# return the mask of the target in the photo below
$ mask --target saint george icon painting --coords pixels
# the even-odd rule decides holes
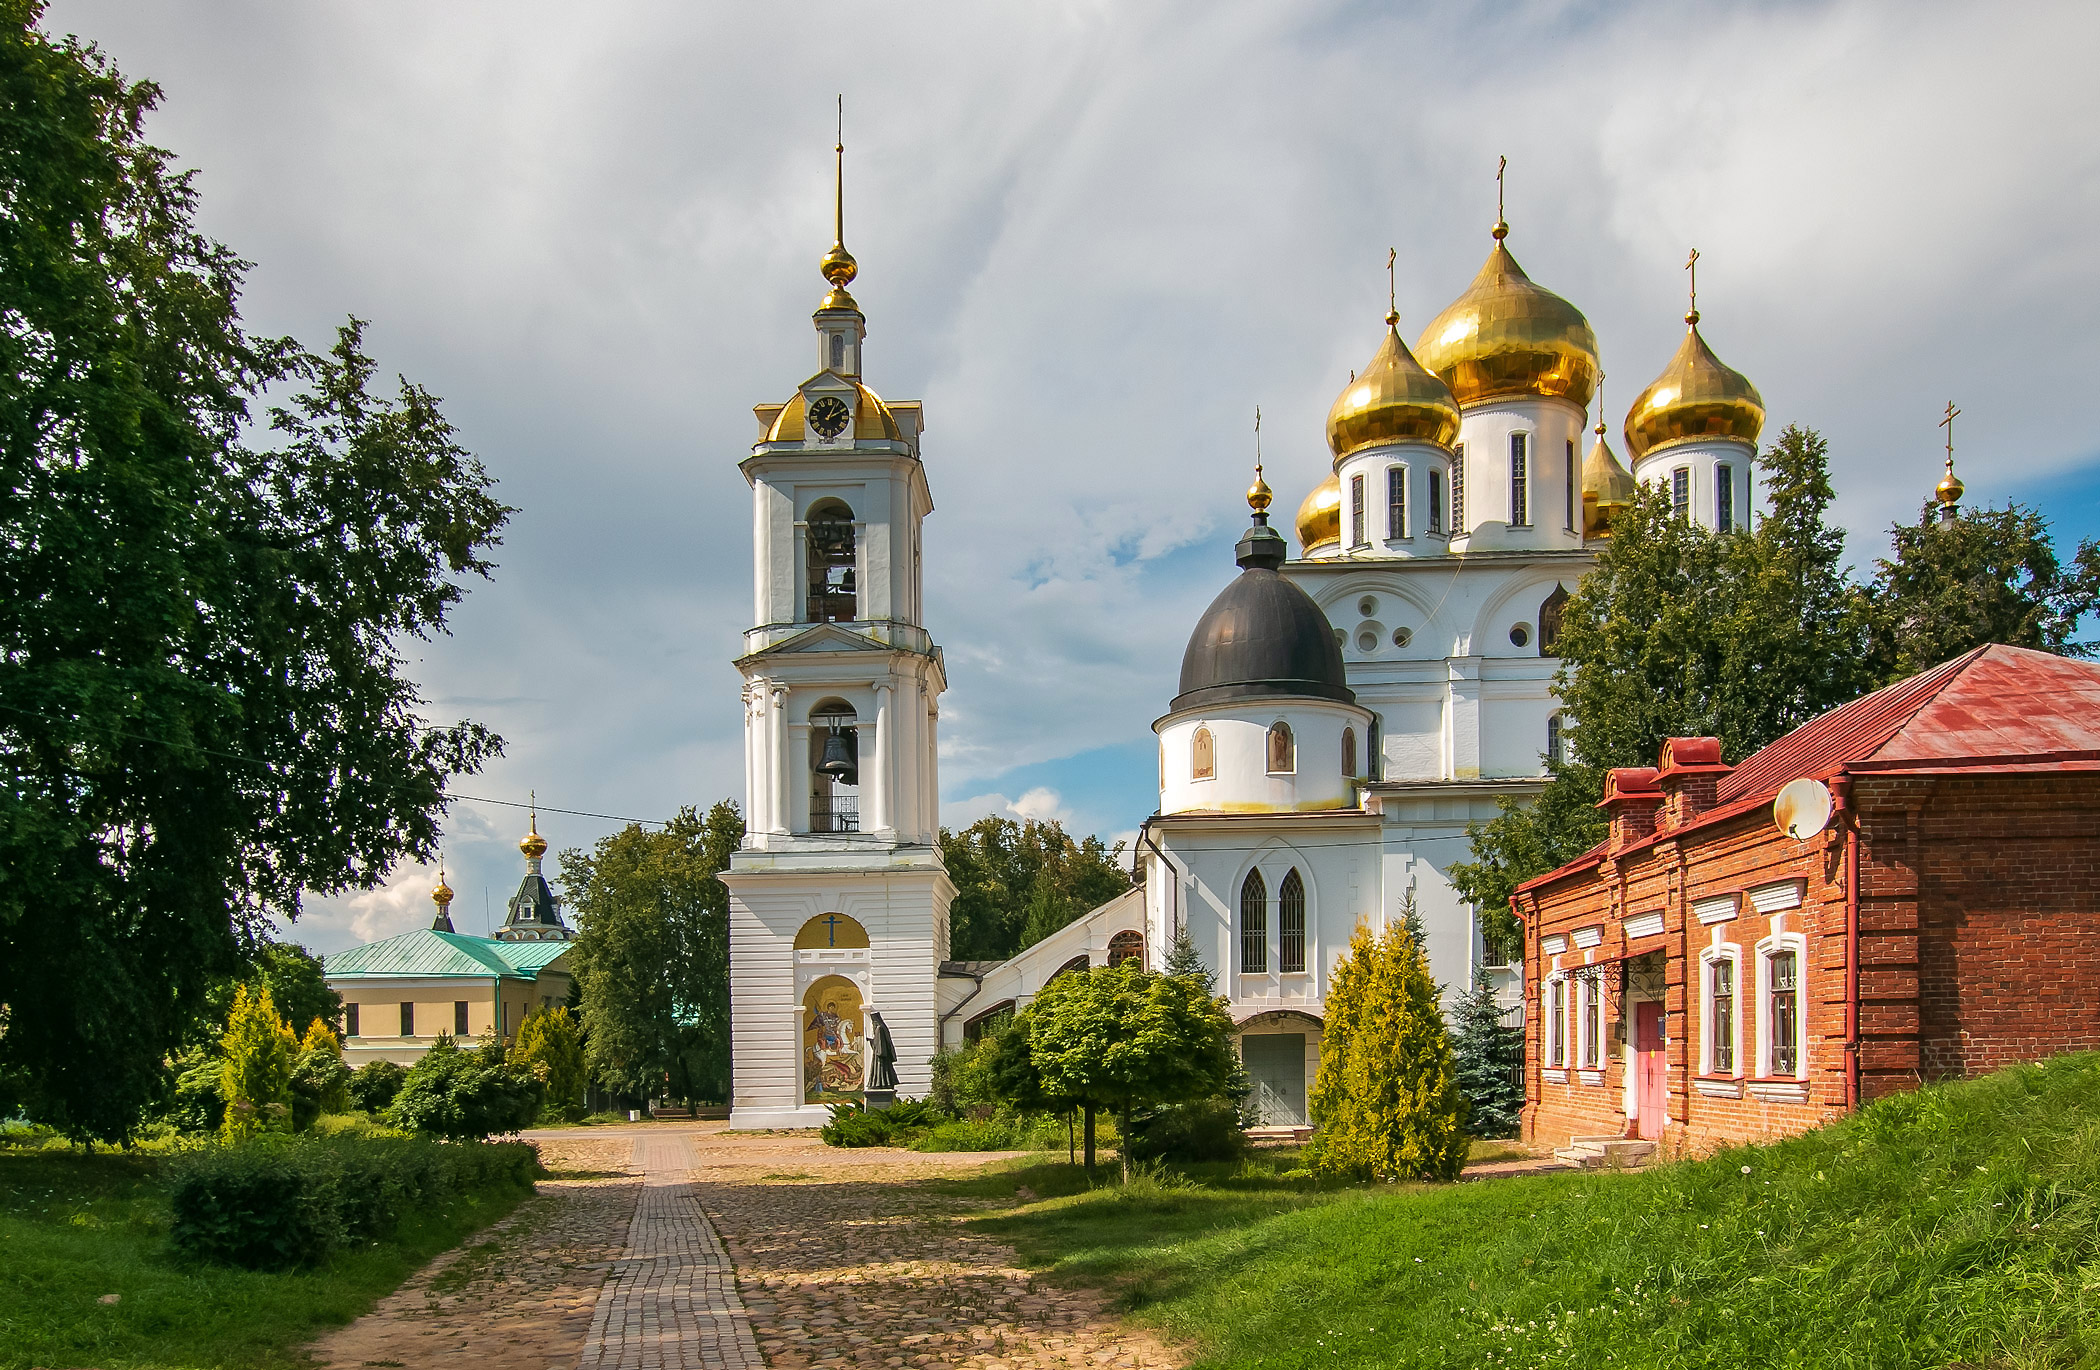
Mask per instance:
[[[863,1100],[865,1077],[863,1005],[858,987],[842,976],[825,976],[810,987],[805,997],[804,1058],[804,1100],[811,1105]]]

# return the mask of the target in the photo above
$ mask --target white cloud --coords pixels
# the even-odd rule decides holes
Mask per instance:
[[[943,803],[941,810],[941,823],[952,829],[963,828],[983,817],[996,816],[1043,822],[1058,822],[1070,825],[1074,814],[1055,789],[1035,786],[1014,799],[1000,793],[989,793]]]

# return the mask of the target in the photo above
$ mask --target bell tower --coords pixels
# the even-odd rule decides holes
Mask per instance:
[[[753,493],[754,614],[736,665],[744,680],[747,836],[729,868],[734,1127],[802,1127],[822,1123],[831,1103],[865,1098],[870,1017],[878,1013],[895,1046],[899,1095],[924,1095],[937,1042],[934,986],[948,947],[948,907],[953,894],[938,848],[937,720],[945,679],[942,655],[923,624],[921,530],[933,505],[920,454],[921,406],[883,401],[861,378],[865,318],[848,289],[858,265],[843,243],[843,140],[837,162],[835,241],[819,263],[829,288],[814,314],[819,368],[783,403],[757,405],[758,437],[740,467]]]

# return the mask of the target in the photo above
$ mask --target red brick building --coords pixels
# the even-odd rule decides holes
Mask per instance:
[[[1936,1077],[1971,1074],[2100,1042],[2100,666],[2007,646],[1985,647],[1833,710],[1730,768],[1712,738],[1670,739],[1656,767],[1612,771],[1602,806],[1611,818],[1608,839],[1576,861],[1521,886],[1512,900],[1526,932],[1527,1138],[1558,1146],[1585,1135],[1653,1138],[1673,1153],[1806,1129],[1863,1101]],[[1774,798],[1789,780],[1819,780],[1833,799],[1828,824],[1798,841],[1774,825]]]

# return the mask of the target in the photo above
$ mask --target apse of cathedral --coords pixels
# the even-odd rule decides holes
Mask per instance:
[[[1694,286],[1684,342],[1625,415],[1622,464],[1600,410],[1598,340],[1581,310],[1527,277],[1499,208],[1487,259],[1469,286],[1408,345],[1391,301],[1367,362],[1334,399],[1324,427],[1329,463],[1296,510],[1297,549],[1269,520],[1274,494],[1259,466],[1227,582],[1190,634],[1176,691],[1158,720],[1159,802],[1136,843],[1137,887],[1003,963],[947,960],[948,879],[938,849],[937,718],[945,671],[922,617],[922,523],[932,510],[918,405],[882,401],[861,376],[866,319],[847,290],[859,267],[844,246],[843,145],[839,146],[836,240],[819,265],[829,288],[815,313],[818,368],[782,403],[757,406],[758,438],[741,467],[754,493],[755,612],[743,652],[749,833],[729,872],[736,1126],[811,1126],[839,1101],[882,1103],[890,1072],[871,1073],[870,1042],[894,1043],[895,1095],[924,1094],[934,1052],[974,1038],[1060,973],[1136,958],[1156,968],[1185,931],[1226,996],[1265,1122],[1300,1127],[1318,1061],[1327,979],[1357,926],[1420,916],[1434,976],[1455,996],[1483,969],[1513,1012],[1522,992],[1515,948],[1494,944],[1447,877],[1470,853],[1466,827],[1543,790],[1550,759],[1567,746],[1552,692],[1561,608],[1641,483],[1664,487],[1681,515],[1722,531],[1746,526],[1763,405],[1753,385],[1718,359],[1701,334]]]

